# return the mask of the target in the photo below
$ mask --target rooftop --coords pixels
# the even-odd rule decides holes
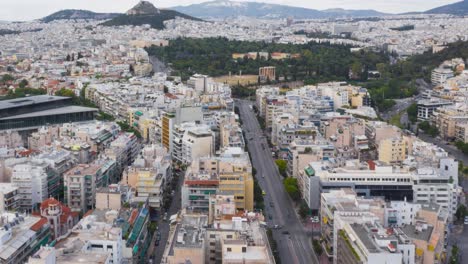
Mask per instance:
[[[18,189],[19,188],[15,186],[11,183],[0,183],[0,193],[6,194]]]
[[[24,106],[36,104],[47,103],[71,99],[70,97],[55,96],[45,95],[37,95],[39,96],[34,96],[5,100],[0,101],[0,110],[11,108]]]
[[[5,222],[1,225],[0,230],[0,260],[4,260],[9,259],[12,254],[13,254],[27,243],[35,239],[36,235],[36,227],[39,228],[47,224],[47,220],[45,220],[45,224],[40,217],[32,216],[28,216],[11,213],[4,213],[0,214],[2,221],[9,221],[7,225]]]
[[[423,225],[416,224],[418,225],[406,225],[402,227],[401,228],[402,231],[409,237],[413,239],[427,241],[428,243],[434,228],[435,227],[431,226],[422,224]]]
[[[48,116],[62,114],[78,113],[83,112],[96,112],[99,110],[95,108],[84,107],[80,106],[64,106],[66,107],[55,108],[42,111],[40,111],[29,113],[18,115],[1,118],[0,119],[1,120],[5,120],[21,118],[37,117],[44,116]]]

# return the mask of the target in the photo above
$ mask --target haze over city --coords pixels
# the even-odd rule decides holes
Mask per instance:
[[[0,20],[13,21],[21,21],[37,19],[59,10],[66,9],[83,9],[98,12],[116,12],[123,13],[138,2],[137,0],[86,0],[74,1],[52,0],[15,0],[17,1],[2,0],[0,4]],[[292,0],[288,1],[282,0],[270,0],[258,1],[252,0],[251,2],[258,2],[288,5],[322,10],[323,9],[337,8],[352,9],[374,9],[381,12],[392,13],[401,13],[417,11],[424,11],[438,6],[458,2],[455,0],[363,0],[359,1],[351,0],[329,0],[325,1],[313,0]],[[188,5],[197,3],[208,2],[203,0],[187,0],[171,1],[167,0],[153,1],[152,2],[156,7],[165,8],[180,5]],[[243,0],[237,0],[240,2],[248,2]]]

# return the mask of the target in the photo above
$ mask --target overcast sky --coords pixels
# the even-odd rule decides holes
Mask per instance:
[[[40,18],[59,10],[64,9],[83,9],[100,12],[124,12],[140,1],[138,0],[0,0],[0,20],[30,20]],[[424,11],[439,6],[460,1],[461,0],[260,0],[249,0],[268,3],[284,4],[316,9],[338,8],[353,9],[374,9],[382,12],[397,13],[413,11]],[[150,0],[157,7],[170,7],[176,5],[186,5],[204,2],[207,0]]]

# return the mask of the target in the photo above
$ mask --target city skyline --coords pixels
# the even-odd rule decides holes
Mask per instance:
[[[6,3],[2,3],[2,8],[0,11],[0,21],[27,21],[41,18],[59,10],[68,9],[83,9],[98,12],[113,12],[122,13],[126,11],[136,4],[140,0],[105,0],[95,1],[89,0],[64,2],[59,0],[19,0],[17,1],[9,1]],[[238,0],[238,2],[262,2],[272,4],[278,4],[294,6],[320,10],[333,8],[354,9],[373,9],[381,12],[392,13],[399,13],[425,11],[443,5],[460,2],[456,0],[433,0],[425,1],[415,0],[403,1],[399,0],[390,2],[383,0],[376,0],[374,1],[366,0],[358,2],[349,0],[314,1],[296,0],[292,1],[278,0],[264,0],[260,1],[250,0],[251,1]],[[164,0],[160,1],[149,1],[159,8],[167,8],[175,6],[173,1]],[[186,5],[202,3],[208,1],[202,0],[180,0],[176,5]],[[24,9],[25,5],[29,7],[27,10]]]

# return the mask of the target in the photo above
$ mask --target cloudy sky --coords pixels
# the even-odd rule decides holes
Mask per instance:
[[[85,9],[100,12],[124,12],[140,1],[137,0],[0,0],[0,20],[30,20],[40,18],[59,10],[64,9]],[[414,11],[424,11],[439,6],[460,1],[461,0],[249,0],[253,1],[281,4],[317,9],[337,8],[354,9],[373,9],[384,12],[395,13]],[[158,7],[170,7],[176,5],[186,5],[204,2],[207,0],[150,0]],[[237,0],[241,2],[246,0]]]

